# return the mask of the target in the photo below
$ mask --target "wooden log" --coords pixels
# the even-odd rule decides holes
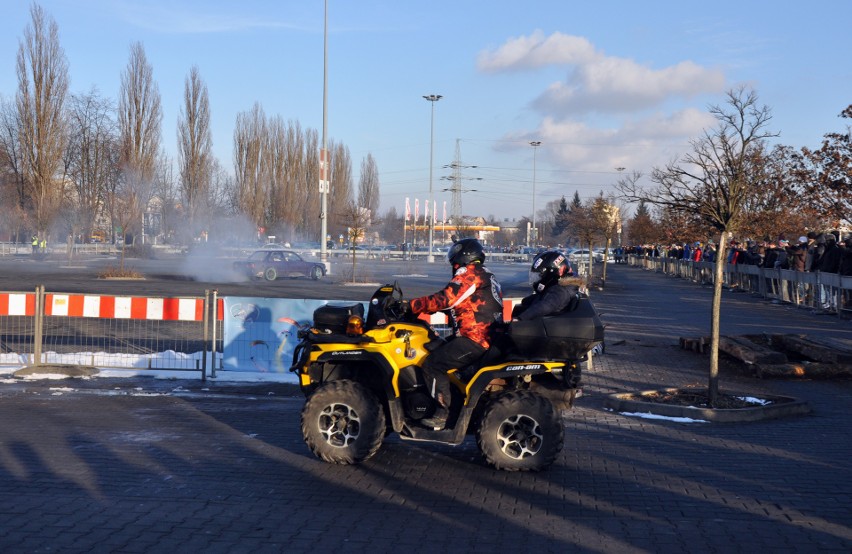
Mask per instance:
[[[710,342],[709,337],[679,337],[679,344],[681,349],[688,350],[702,354],[706,352]]]
[[[719,349],[724,352],[748,364],[783,364],[788,361],[786,355],[780,352],[776,351],[755,343],[743,337],[733,336],[720,337]]]
[[[785,363],[781,364],[757,364],[754,366],[755,374],[758,378],[771,377],[795,377],[800,378],[805,377],[806,370],[804,365],[799,363]]]
[[[755,370],[758,377],[789,377],[819,379],[826,379],[852,376],[852,364],[829,364],[816,362],[807,364],[799,363],[769,364],[756,364]]]
[[[802,335],[772,335],[772,342],[789,351],[795,352],[817,362],[848,364],[852,364],[852,350],[847,349],[844,345],[829,342],[824,339],[811,337]]]

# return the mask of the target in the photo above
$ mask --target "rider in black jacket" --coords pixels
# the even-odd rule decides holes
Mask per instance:
[[[578,294],[580,288],[569,277],[573,277],[573,271],[564,254],[557,251],[547,251],[535,256],[529,274],[529,279],[534,291],[532,295],[527,296],[513,309],[513,319],[528,320],[559,312],[565,309]]]

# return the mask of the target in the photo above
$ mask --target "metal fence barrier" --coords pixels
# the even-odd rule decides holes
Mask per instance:
[[[143,370],[148,369],[162,369],[199,372],[202,379],[206,378],[208,368],[214,368],[221,358],[222,316],[221,303],[215,291],[205,291],[204,297],[161,298],[80,294],[48,293],[40,286],[33,292],[0,292],[0,363],[38,366],[43,364],[88,365],[103,368]]]
[[[724,286],[730,290],[750,293],[768,300],[836,314],[842,318],[852,318],[852,277],[829,273],[762,268],[758,266],[741,264],[726,264],[724,274]],[[631,255],[627,258],[629,265],[688,279],[700,284],[713,284],[715,276],[715,262],[696,262],[672,258]]]

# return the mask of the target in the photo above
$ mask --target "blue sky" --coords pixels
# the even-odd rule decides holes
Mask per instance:
[[[753,87],[775,114],[769,128],[782,134],[777,141],[796,147],[817,147],[824,133],[847,129],[838,114],[852,102],[852,64],[849,57],[852,2],[731,1],[691,2],[447,1],[418,2],[329,0],[328,38],[329,80],[328,136],[349,146],[356,183],[362,159],[369,153],[376,159],[380,175],[383,211],[394,204],[401,212],[405,197],[425,199],[429,194],[430,105],[422,95],[441,94],[435,108],[433,193],[440,209],[444,200],[452,209],[445,165],[453,162],[458,144],[463,164],[479,166],[464,170],[464,207],[465,214],[514,218],[532,214],[533,140],[541,140],[536,156],[536,207],[578,191],[582,198],[593,197],[619,179],[616,166],[645,173],[686,151],[690,140],[711,124],[706,107],[724,102],[724,92],[742,84]],[[44,0],[39,3],[57,23],[70,68],[72,93],[97,87],[102,94],[116,99],[132,41],[142,41],[163,99],[163,147],[173,155],[185,79],[192,65],[197,64],[210,92],[214,152],[226,167],[232,167],[232,134],[236,116],[259,102],[266,112],[299,122],[305,128],[322,129],[323,43],[323,2],[319,0],[242,1],[202,0]],[[0,93],[9,99],[16,91],[15,58],[29,16],[28,1],[0,0]]]

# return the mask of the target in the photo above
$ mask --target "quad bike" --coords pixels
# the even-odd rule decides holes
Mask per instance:
[[[365,322],[363,304],[327,305],[315,310],[313,326],[301,329],[291,371],[298,375],[306,401],[301,414],[301,426],[305,442],[316,456],[332,464],[355,464],[374,456],[387,433],[396,432],[402,439],[459,445],[468,434],[475,434],[478,445],[487,462],[495,468],[512,471],[540,470],[552,464],[563,447],[564,433],[559,410],[572,408],[582,374],[580,367],[590,349],[603,342],[603,326],[588,298],[578,296],[565,312],[535,320],[513,322],[476,365],[449,372],[453,397],[446,429],[434,429],[420,423],[434,413],[436,404],[424,382],[421,367],[428,354],[444,340],[426,323],[406,313],[401,291],[396,284],[380,286],[370,301]]]

